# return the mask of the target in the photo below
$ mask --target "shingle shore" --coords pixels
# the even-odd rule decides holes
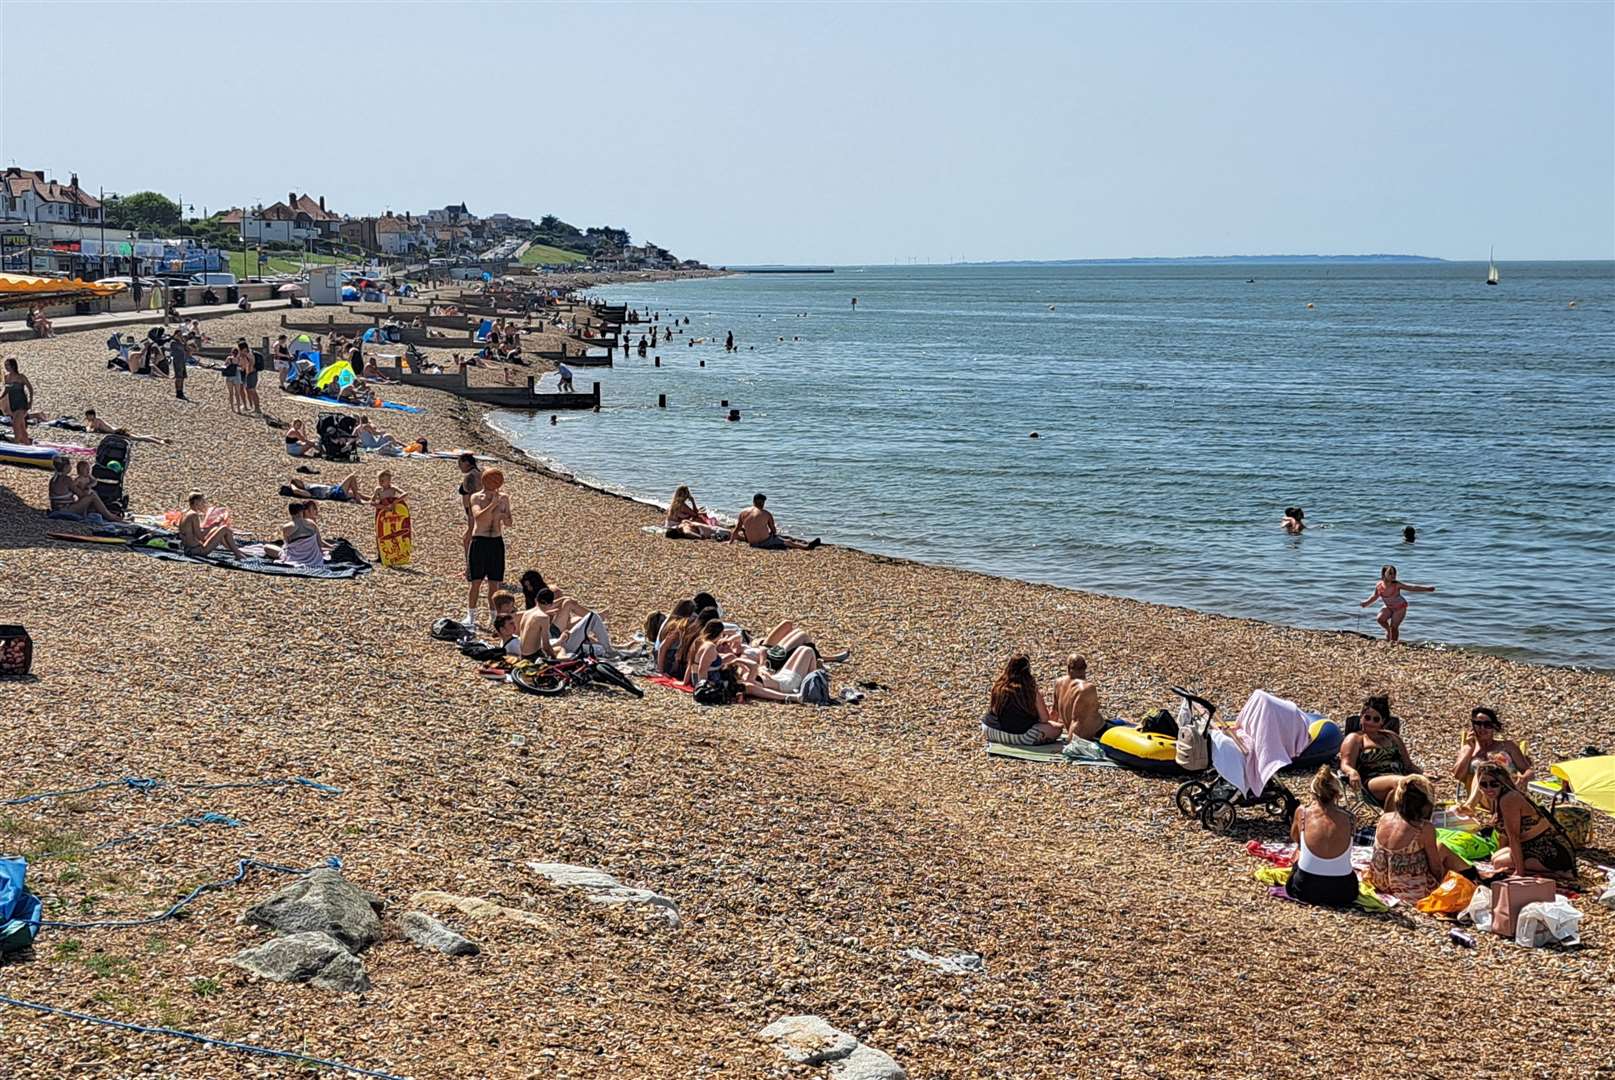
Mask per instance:
[[[792,617],[855,658],[836,678],[884,684],[858,708],[740,707],[704,711],[673,691],[541,701],[477,678],[472,664],[425,635],[432,619],[464,608],[453,462],[366,458],[362,480],[389,466],[412,500],[416,565],[340,583],[270,579],[47,540],[44,473],[0,467],[0,605],[36,639],[36,683],[0,683],[11,738],[0,774],[0,798],[120,776],[207,781],[306,776],[344,789],[329,800],[302,788],[138,793],[123,788],[0,810],[0,850],[86,847],[212,809],[244,824],[151,831],[151,840],[32,863],[29,880],[59,918],[150,913],[250,856],[300,866],[337,854],[351,880],[387,899],[392,917],[421,889],[481,897],[541,915],[550,928],[444,918],[483,946],[479,957],[448,958],[388,939],[365,954],[373,990],[360,998],[255,981],[219,961],[263,937],[233,920],[285,878],[257,876],[148,931],[46,931],[27,960],[0,965],[0,995],[307,1053],[415,1077],[822,1075],[784,1062],[754,1033],[784,1014],[816,1014],[899,1059],[914,1077],[1485,1075],[1588,1075],[1611,1064],[1611,915],[1587,901],[1581,952],[1525,951],[1492,939],[1458,950],[1431,919],[1335,915],[1266,899],[1242,843],[1181,823],[1165,780],[986,759],[976,727],[991,674],[1009,651],[1026,650],[1049,680],[1072,648],[1086,653],[1109,712],[1131,715],[1173,703],[1167,686],[1184,683],[1233,711],[1256,686],[1340,716],[1370,693],[1390,693],[1417,760],[1448,769],[1471,704],[1492,704],[1541,762],[1615,740],[1615,680],[1476,654],[1278,627],[908,563],[846,550],[771,554],[647,536],[655,511],[520,466],[510,467],[512,571],[531,566],[604,611],[616,634],[700,588],[753,628]],[[166,382],[105,371],[101,334],[10,345],[52,416],[94,406],[109,421],[176,442],[136,448],[128,485],[138,512],[175,508],[193,487],[231,509],[239,531],[264,533],[285,517],[277,490],[296,466],[262,422],[231,416],[218,374],[196,371],[180,404]],[[292,1075],[297,1067],[0,1008],[0,1055],[17,1077]],[[677,901],[678,930],[552,890],[523,866],[529,861],[587,864]],[[404,386],[388,396],[429,406],[422,417],[379,416],[395,433],[512,456],[468,402]],[[373,524],[363,507],[321,504],[325,529],[374,552]],[[902,955],[906,949],[981,954],[985,974],[952,976]],[[213,338],[274,336],[278,312],[210,322]],[[268,410],[312,422],[318,409],[269,390]],[[327,482],[351,467],[316,463]]]

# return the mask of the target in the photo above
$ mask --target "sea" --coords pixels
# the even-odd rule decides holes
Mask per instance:
[[[686,482],[702,506],[733,515],[762,490],[783,531],[864,550],[1032,581],[1302,627],[1379,634],[1368,598],[1384,564],[1437,592],[1413,597],[1402,635],[1549,664],[1615,670],[1615,263],[1500,263],[1501,285],[1485,285],[1485,263],[1245,263],[1198,264],[865,266],[818,274],[755,274],[598,288],[597,297],[627,304],[678,330],[648,357],[576,372],[579,388],[602,382],[600,413],[498,414],[493,422],[532,454],[603,489],[662,504]],[[1308,529],[1292,536],[1280,527],[1285,507],[1302,506]]]

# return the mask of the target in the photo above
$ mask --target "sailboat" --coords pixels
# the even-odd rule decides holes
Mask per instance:
[[[1493,248],[1489,254],[1489,266],[1486,284],[1494,286],[1499,284],[1500,276],[1494,260],[1495,250]]]

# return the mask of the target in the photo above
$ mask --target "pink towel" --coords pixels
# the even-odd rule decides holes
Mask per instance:
[[[1235,731],[1244,751],[1245,794],[1254,795],[1263,790],[1268,780],[1304,750],[1311,741],[1308,718],[1294,703],[1257,689],[1243,706],[1234,724]]]

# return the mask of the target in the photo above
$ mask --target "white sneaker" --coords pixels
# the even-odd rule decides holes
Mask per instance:
[[[471,629],[475,630],[477,625],[476,616],[476,611],[467,611],[462,623]]]

